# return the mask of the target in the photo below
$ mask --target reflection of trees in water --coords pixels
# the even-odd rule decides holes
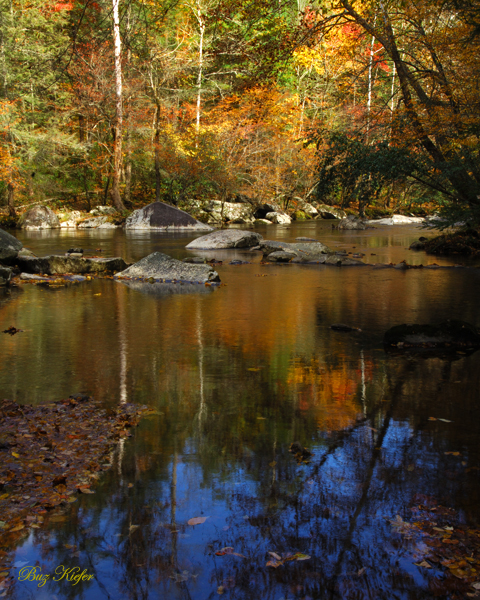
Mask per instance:
[[[362,363],[356,365],[361,374],[354,392],[354,408],[365,394],[365,411],[340,431],[319,431],[315,401],[301,408],[298,398],[308,401],[306,390],[336,379],[335,370],[316,361],[291,360],[282,374],[293,379],[282,390],[279,379],[266,370],[253,373],[235,387],[212,378],[213,357],[222,357],[222,351],[207,346],[196,374],[204,386],[193,399],[175,384],[167,387],[158,407],[165,414],[145,420],[127,445],[120,471],[108,471],[97,495],[87,498],[88,510],[80,509],[62,528],[48,536],[36,533],[43,540],[44,559],[56,564],[76,564],[63,544],[76,544],[80,548],[82,565],[95,572],[109,597],[182,599],[216,597],[216,586],[224,586],[230,597],[242,599],[290,597],[301,598],[369,598],[374,592],[389,598],[393,589],[407,598],[417,598],[422,585],[428,595],[428,579],[414,579],[402,565],[410,565],[413,542],[401,541],[384,518],[393,519],[398,514],[408,521],[412,497],[418,492],[455,503],[473,484],[474,472],[465,479],[445,476],[450,469],[460,475],[460,466],[442,452],[458,449],[462,428],[427,420],[431,416],[442,416],[455,421],[465,408],[478,417],[474,393],[454,402],[447,403],[455,382],[473,374],[473,358],[450,364],[436,359],[388,358],[380,368],[364,356],[365,392],[362,386]],[[199,543],[184,520],[184,506],[195,516],[195,496],[205,488],[227,509],[227,530],[218,527]],[[315,455],[310,465],[297,465],[287,447],[295,439],[315,441]],[[265,566],[269,551],[307,553],[312,559],[301,563],[290,562],[276,570]],[[247,557],[215,556],[214,552],[228,545]],[[245,368],[241,352],[233,355],[233,368]],[[467,430],[463,452],[475,451]],[[101,579],[110,568],[114,579]],[[133,489],[124,487],[134,481]]]

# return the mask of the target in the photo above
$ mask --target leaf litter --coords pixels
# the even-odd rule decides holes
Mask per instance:
[[[76,501],[79,494],[94,494],[94,487],[102,472],[112,467],[111,454],[118,441],[131,436],[130,428],[137,425],[142,415],[148,411],[148,407],[128,404],[112,409],[105,409],[91,397],[80,394],[57,402],[38,406],[22,405],[10,400],[0,401],[0,547],[9,547],[30,530],[41,527],[45,521],[63,521],[67,517],[53,510]],[[0,555],[0,572],[6,567],[2,562],[3,551]]]
[[[480,531],[460,522],[459,513],[453,509],[438,504],[430,497],[418,494],[416,498],[416,504],[411,510],[413,517],[412,522],[405,522],[398,514],[394,519],[389,521],[394,530],[408,539],[421,539],[423,547],[421,561],[413,563],[417,566],[426,569],[437,569],[443,571],[443,578],[434,580],[434,586],[437,593],[444,592],[448,589],[452,599],[462,599],[466,597],[480,597]]]

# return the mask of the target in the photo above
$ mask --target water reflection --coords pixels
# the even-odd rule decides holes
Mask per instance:
[[[408,271],[296,266],[262,267],[256,259],[249,265],[218,267],[224,286],[213,291],[200,285],[194,294],[147,294],[109,279],[53,290],[26,285],[1,303],[0,330],[14,324],[25,332],[1,340],[0,382],[4,396],[27,402],[41,402],[85,390],[109,404],[133,400],[156,409],[117,452],[115,467],[101,478],[96,495],[83,496],[62,515],[54,514],[45,529],[35,530],[16,552],[17,563],[40,564],[44,573],[53,573],[59,564],[86,569],[95,579],[73,586],[64,580],[37,588],[33,582],[15,582],[12,598],[208,599],[223,596],[238,599],[430,598],[442,576],[436,567],[428,571],[415,566],[424,551],[421,541],[402,537],[388,522],[398,515],[408,521],[418,493],[459,510],[459,518],[478,526],[480,447],[478,443],[478,353],[455,360],[386,355],[381,344],[384,330],[402,322],[439,322],[447,316],[477,323],[478,273],[472,270]],[[311,559],[288,562],[277,569],[266,566],[271,553],[306,553]],[[288,449],[295,440],[314,452],[310,464],[298,464]],[[330,323],[342,322],[362,328],[357,334],[331,331]],[[187,525],[193,517],[208,517],[202,525]],[[141,238],[142,253],[149,241]],[[220,552],[230,546],[236,554]]]

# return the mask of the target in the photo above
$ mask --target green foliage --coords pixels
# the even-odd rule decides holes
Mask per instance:
[[[16,228],[17,220],[19,219],[4,214],[0,214],[0,228],[5,229],[14,229]]]
[[[358,202],[361,213],[364,207],[374,204],[385,185],[397,181],[403,181],[419,168],[414,156],[407,149],[390,145],[384,141],[368,144],[362,135],[348,134],[336,131],[332,133],[326,132],[316,133],[309,139],[317,144],[318,154],[318,164],[317,169],[318,183],[316,189],[316,193],[319,200],[332,195],[343,206],[348,206],[352,202]]]
[[[373,206],[373,207],[366,208],[364,212],[366,217],[371,218],[377,218],[388,217],[392,215],[394,211],[391,209],[380,207]]]

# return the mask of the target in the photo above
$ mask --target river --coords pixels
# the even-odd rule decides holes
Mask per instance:
[[[24,539],[14,554],[17,566],[40,564],[44,573],[53,573],[59,565],[84,568],[95,577],[78,585],[50,580],[40,589],[35,582],[16,582],[6,597],[18,599],[211,599],[221,597],[248,600],[384,599],[454,598],[456,591],[444,592],[445,569],[434,563],[430,569],[415,565],[428,555],[420,537],[406,535],[398,523],[415,521],[415,510],[427,504],[455,509],[455,523],[480,526],[479,353],[446,358],[387,354],[382,343],[384,330],[401,323],[437,323],[451,317],[479,325],[480,270],[472,263],[454,268],[400,270],[375,268],[375,262],[454,266],[456,261],[407,250],[410,243],[426,232],[411,226],[385,226],[358,232],[334,232],[327,221],[257,229],[268,239],[291,241],[300,236],[313,237],[338,250],[363,253],[367,267],[355,268],[314,265],[260,265],[260,254],[238,250],[202,253],[224,262],[216,268],[225,286],[166,286],[163,293],[136,290],[105,278],[59,288],[27,285],[0,292],[0,331],[14,324],[22,333],[1,337],[0,386],[2,397],[25,403],[51,402],[78,392],[87,393],[108,405],[132,401],[155,409],[116,452],[114,468],[102,475],[95,494],[84,496]],[[136,261],[157,249],[177,258],[202,254],[184,250],[192,235],[113,231],[18,232],[23,244],[39,255],[58,253],[80,246],[88,253]],[[309,464],[297,464],[288,447],[296,440],[314,452]],[[278,555],[301,553],[309,557],[272,568],[270,551]],[[348,334],[331,330],[332,323],[343,323],[362,329]],[[201,525],[187,525],[189,518],[208,517]],[[227,264],[234,258],[250,262],[239,266]]]

